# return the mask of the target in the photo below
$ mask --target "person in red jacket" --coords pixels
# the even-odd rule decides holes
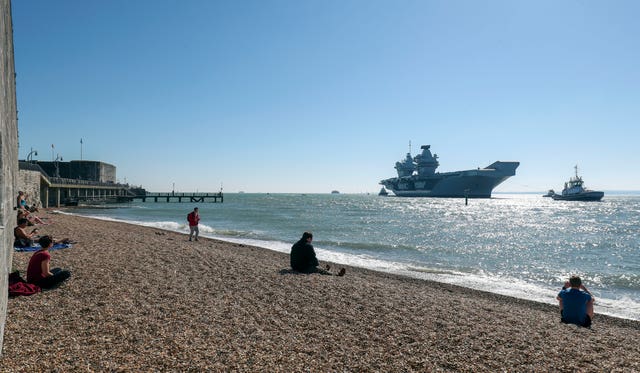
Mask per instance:
[[[187,215],[187,219],[189,224],[190,232],[189,237],[189,241],[192,241],[192,237],[193,237],[195,232],[195,241],[198,241],[198,237],[199,233],[198,225],[200,218],[199,214],[198,209],[196,206],[193,211]]]

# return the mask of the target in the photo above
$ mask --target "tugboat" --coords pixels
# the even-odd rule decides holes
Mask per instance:
[[[389,189],[397,196],[406,197],[453,197],[476,198],[491,198],[492,189],[515,174],[520,162],[506,162],[498,161],[484,168],[450,172],[435,172],[439,164],[437,154],[431,154],[430,145],[424,145],[420,147],[422,152],[413,158],[410,149],[404,160],[396,163],[397,177],[381,180],[380,184]]]
[[[564,184],[564,188],[561,194],[554,193],[551,197],[554,200],[577,201],[599,201],[604,197],[604,192],[590,190],[583,187],[584,182],[580,176],[578,176],[578,167],[576,164],[575,169],[575,176],[570,178],[570,180]]]

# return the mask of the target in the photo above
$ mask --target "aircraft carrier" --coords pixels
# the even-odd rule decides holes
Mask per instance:
[[[410,151],[404,160],[396,163],[395,168],[399,176],[383,180],[379,183],[393,192],[396,196],[407,197],[455,197],[478,198],[490,198],[493,189],[510,177],[515,175],[519,162],[506,162],[498,161],[484,168],[450,172],[435,172],[439,165],[438,156],[430,152],[430,145],[423,145],[421,153],[413,158]]]

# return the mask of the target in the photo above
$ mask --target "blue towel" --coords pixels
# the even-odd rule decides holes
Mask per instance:
[[[41,246],[37,243],[35,243],[31,246],[22,248],[14,247],[14,250],[18,252],[33,252],[37,251],[41,249]],[[60,249],[71,248],[73,244],[56,243],[48,250],[56,250]]]

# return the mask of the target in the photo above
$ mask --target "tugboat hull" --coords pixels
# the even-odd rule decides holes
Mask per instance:
[[[569,195],[558,195],[558,194],[551,196],[554,200],[577,201],[599,201],[604,197],[604,192],[598,191],[590,191],[592,192],[587,192]]]

